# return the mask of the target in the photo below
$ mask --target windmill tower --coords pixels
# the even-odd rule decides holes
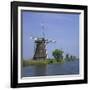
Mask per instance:
[[[34,50],[34,54],[33,59],[36,60],[46,60],[47,56],[47,54],[46,45],[51,42],[53,42],[53,43],[57,41],[53,40],[49,40],[45,38],[45,34],[43,30],[42,35],[43,33],[43,37],[37,38],[39,37],[35,38],[37,37],[31,37],[32,40],[34,40],[35,46]],[[42,29],[44,30],[44,25],[42,25]]]

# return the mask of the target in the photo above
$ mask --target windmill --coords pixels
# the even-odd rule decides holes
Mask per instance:
[[[53,43],[57,41],[53,40],[49,40],[45,38],[45,34],[44,31],[42,33],[43,37],[30,37],[30,39],[34,40],[35,45],[34,48],[34,54],[33,59],[36,60],[45,60],[47,57],[48,56],[46,47],[48,43],[52,43],[51,42]],[[41,25],[43,30],[44,30],[44,25],[42,23]]]

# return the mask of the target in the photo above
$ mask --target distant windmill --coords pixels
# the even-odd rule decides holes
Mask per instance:
[[[47,44],[52,42],[53,43],[57,41],[53,40],[49,40],[45,38],[45,34],[44,31],[42,32],[43,36],[44,37],[30,37],[30,39],[34,40],[35,45],[34,48],[34,54],[33,59],[36,60],[45,60],[46,59],[48,55],[47,56],[47,51],[46,46]],[[43,28],[45,28],[43,24],[41,24],[43,30],[45,29]]]

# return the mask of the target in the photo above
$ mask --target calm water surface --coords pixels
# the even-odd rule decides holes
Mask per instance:
[[[21,73],[22,77],[26,77],[37,76],[43,76],[56,75],[66,75],[75,74],[79,74],[79,60],[76,60],[68,62],[61,64],[56,64],[42,65],[37,65],[33,66],[23,67]]]

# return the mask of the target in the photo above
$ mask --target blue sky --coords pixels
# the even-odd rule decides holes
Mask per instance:
[[[56,40],[56,43],[49,43],[47,46],[48,54],[49,58],[52,58],[52,51],[57,48],[58,49],[62,49],[66,55],[66,53],[68,53],[74,55],[78,57],[79,55],[79,14],[63,13],[56,13],[40,12],[23,11],[22,12],[22,30],[23,40],[22,38],[23,42],[22,49],[23,49],[22,51],[23,59],[28,60],[26,59],[30,59],[32,58],[34,53],[33,54],[34,50],[34,41],[30,39],[31,36],[38,37],[42,37],[42,33],[44,30],[45,35],[45,37],[49,39]],[[42,24],[44,24],[44,29],[43,31],[41,25]]]

